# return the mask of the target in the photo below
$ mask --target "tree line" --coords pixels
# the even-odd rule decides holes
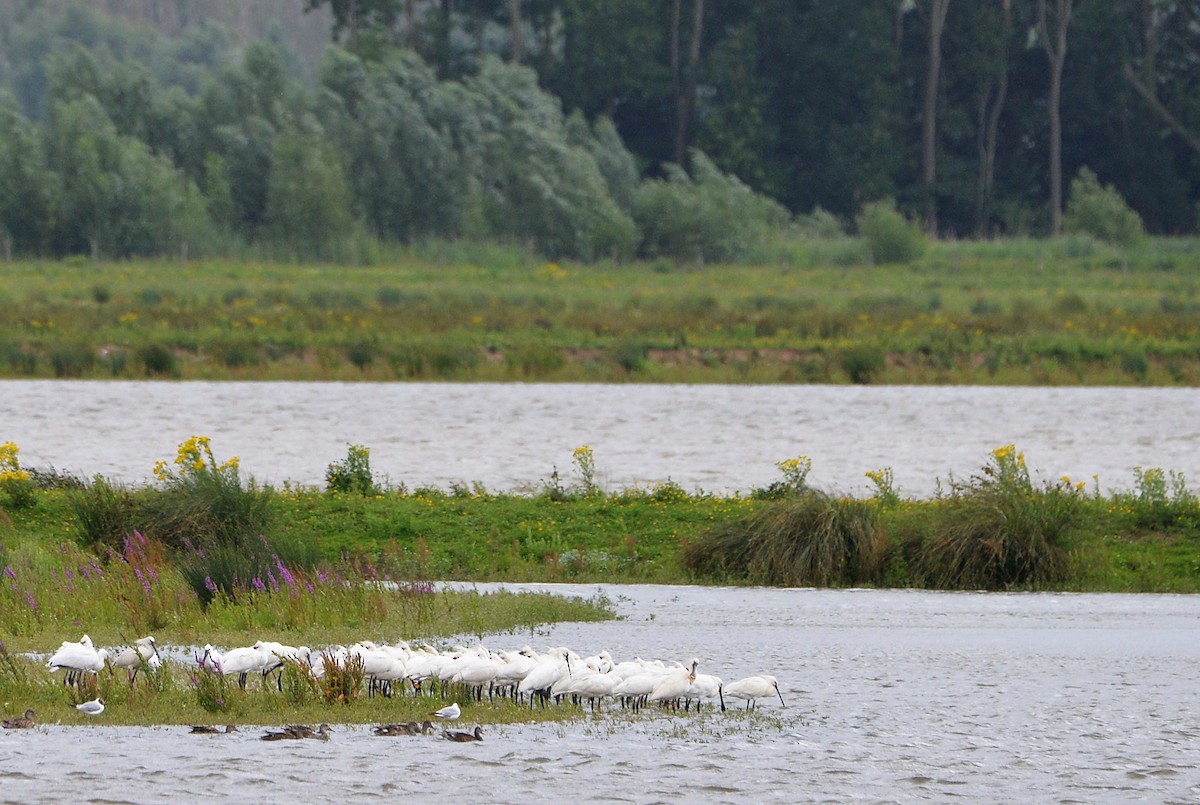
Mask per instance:
[[[8,253],[122,255],[233,250],[247,244],[281,255],[337,257],[384,242],[433,237],[486,238],[526,243],[550,257],[746,259],[789,220],[842,226],[873,201],[893,198],[900,209],[940,235],[1053,234],[1061,231],[1067,184],[1081,172],[1117,189],[1154,233],[1193,232],[1200,151],[1200,93],[1192,92],[1200,35],[1200,3],[1169,0],[669,0],[303,0],[307,9],[330,16],[334,41],[318,61],[296,51],[283,27],[247,44],[201,15],[171,38],[146,29],[147,10],[185,4],[164,0],[122,17],[106,16],[90,3],[26,1],[1,10],[0,243]]]
[[[454,49],[450,34],[457,20],[465,30],[494,32],[495,51],[537,70],[541,82],[570,108],[612,116],[624,140],[644,164],[683,163],[689,148],[698,147],[719,166],[798,213],[820,207],[848,219],[866,202],[889,195],[939,234],[1060,233],[1067,183],[1085,166],[1129,200],[1152,232],[1177,233],[1194,229],[1200,147],[1200,73],[1200,4],[1194,0],[436,0],[307,0],[308,6],[330,9],[338,35],[366,53],[390,43],[417,48],[446,75],[465,68],[482,47]]]

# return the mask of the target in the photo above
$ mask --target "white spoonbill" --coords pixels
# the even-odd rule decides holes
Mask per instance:
[[[260,671],[273,661],[273,655],[259,648],[253,646],[236,648],[222,654],[210,647],[206,647],[205,657],[212,661],[212,666],[223,675],[237,674],[240,688],[245,689],[248,675],[252,671]]]
[[[751,709],[754,705],[757,698],[769,696],[772,692],[778,695],[782,706],[786,707],[776,677],[769,675],[759,675],[743,678],[723,687],[722,707],[724,707],[723,697],[727,696],[736,699],[746,700],[747,704],[746,709]]]
[[[154,636],[146,636],[135,641],[134,646],[123,648],[112,661],[112,666],[126,669],[130,684],[134,682],[138,673],[144,665],[152,670],[161,666],[161,658],[157,651],[156,643]]]
[[[696,678],[695,671],[698,664],[698,659],[693,659],[689,667],[682,667],[674,669],[662,676],[654,686],[647,699],[648,701],[663,702],[674,702],[677,707],[678,700],[685,695]]]
[[[711,699],[721,696],[722,688],[722,681],[718,676],[707,674],[695,674],[691,685],[684,695],[686,702],[695,701],[699,710],[703,699]],[[685,703],[685,711],[689,705]]]
[[[51,657],[45,666],[51,671],[66,670],[64,681],[67,684],[76,684],[85,672],[97,673],[103,669],[109,653],[105,649],[95,650],[89,637],[85,635],[78,643],[64,641],[61,646]]]

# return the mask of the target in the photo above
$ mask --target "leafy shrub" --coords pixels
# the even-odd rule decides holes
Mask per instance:
[[[643,233],[641,252],[648,258],[664,256],[679,260],[743,262],[789,221],[786,210],[771,199],[756,193],[734,176],[722,173],[701,151],[693,150],[690,155],[691,176],[676,166],[666,166],[667,179],[645,181],[636,194],[634,209],[634,219]]]
[[[230,698],[233,693],[235,686],[230,677],[211,668],[204,664],[197,663],[197,669],[191,674],[191,683],[196,695],[198,705],[207,712],[214,713],[226,712],[230,706]]]
[[[1145,239],[1143,224],[1138,214],[1130,208],[1114,187],[1110,185],[1102,185],[1092,171],[1084,166],[1071,183],[1068,202],[1063,223],[1065,232],[1072,234],[1087,234],[1104,243],[1127,248],[1141,245]]]
[[[1194,529],[1200,524],[1200,501],[1187,487],[1184,475],[1173,471],[1167,474],[1162,469],[1135,467],[1135,486],[1133,492],[1114,494],[1114,501],[1120,509],[1127,512],[1136,529],[1153,529],[1162,530],[1174,528]]]
[[[842,238],[845,234],[845,228],[841,220],[834,214],[818,206],[812,212],[805,215],[797,216],[794,222],[794,229],[804,237],[829,240]]]
[[[59,378],[80,377],[93,366],[95,357],[93,352],[88,346],[79,344],[62,344],[53,349],[50,356],[51,363],[55,376]]]
[[[968,482],[952,484],[950,496],[937,505],[933,535],[926,539],[915,552],[914,563],[922,585],[939,588],[966,589],[1003,589],[1061,582],[1068,568],[1067,537],[1080,507],[1080,488],[1065,481],[1035,488],[1025,464],[1024,456],[1010,444],[992,451],[992,461]]]
[[[905,218],[896,208],[894,201],[888,199],[866,204],[856,219],[857,229],[867,243],[875,264],[903,264],[912,263],[923,255],[927,245],[927,241],[918,224]]]
[[[777,462],[776,466],[783,475],[783,479],[773,482],[767,486],[753,490],[751,496],[756,499],[767,500],[780,500],[805,494],[812,491],[808,485],[807,480],[812,468],[812,460],[806,454]]]
[[[871,345],[860,345],[841,351],[838,356],[841,367],[854,384],[867,384],[871,383],[875,375],[885,367],[886,361],[884,353],[879,347]]]
[[[166,346],[156,343],[144,345],[138,348],[137,355],[143,366],[147,375],[173,376],[178,374],[178,367],[176,357]]]
[[[759,584],[793,586],[807,585],[830,586],[875,583],[881,578],[886,558],[885,541],[877,507],[868,501],[830,496],[816,491],[810,491],[805,494],[775,503],[748,518],[721,525],[685,546],[682,559],[684,566],[699,576],[740,579]]]
[[[350,445],[346,459],[328,464],[325,475],[327,491],[332,492],[372,496],[378,494],[379,490],[374,480],[370,465],[369,448],[359,445]]]

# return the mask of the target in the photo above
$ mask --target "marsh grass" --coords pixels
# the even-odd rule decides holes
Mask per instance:
[[[962,483],[952,483],[949,496],[937,502],[933,509],[932,529],[915,552],[914,569],[923,586],[959,589],[979,589],[1042,588],[1062,583],[1070,570],[1069,541],[1081,507],[1082,488],[1064,480],[1037,486],[1031,478],[1022,454],[1009,445],[996,449],[981,473]]]
[[[813,489],[793,497],[776,502],[749,517],[714,529],[687,544],[682,553],[683,566],[701,577],[745,579],[756,584],[787,586],[840,586],[879,583],[886,563],[886,545],[877,507],[868,501],[830,496]]]

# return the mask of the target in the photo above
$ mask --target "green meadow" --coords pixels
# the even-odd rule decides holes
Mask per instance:
[[[1117,249],[1077,235],[1066,239],[934,243],[910,265],[874,265],[862,239],[782,239],[768,258],[755,265],[680,264],[675,262],[554,263],[513,247],[431,243],[376,256],[369,264],[350,266],[221,261],[11,262],[0,266],[0,377],[352,380],[398,380],[782,383],[1200,385],[1200,240],[1152,239],[1136,249]]]

